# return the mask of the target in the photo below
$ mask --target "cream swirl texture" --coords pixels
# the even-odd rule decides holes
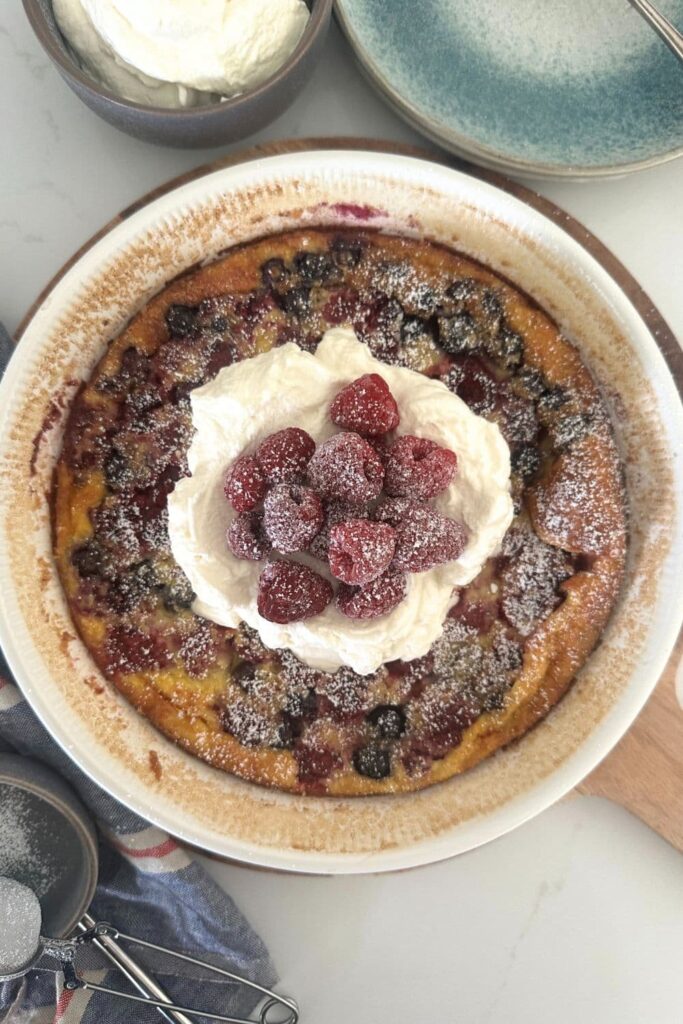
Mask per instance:
[[[235,628],[243,621],[256,630],[267,648],[288,648],[305,664],[330,672],[347,665],[362,675],[375,671],[383,662],[424,656],[441,633],[444,618],[454,602],[454,589],[471,582],[488,558],[496,553],[513,516],[509,449],[497,426],[476,415],[441,382],[407,369],[378,362],[348,327],[328,330],[313,356],[291,343],[225,368],[210,382],[191,393],[194,436],[188,454],[190,476],[179,481],[168,499],[169,530],[173,555],[188,576],[196,595],[194,612],[222,625]],[[237,560],[226,547],[225,533],[234,513],[223,496],[224,473],[238,455],[254,449],[268,434],[292,425],[304,429],[319,443],[337,431],[328,416],[329,406],[341,387],[366,373],[379,373],[389,385],[402,413],[398,434],[417,434],[452,449],[458,456],[458,471],[451,485],[433,501],[438,510],[468,526],[468,544],[458,560],[409,577],[407,597],[393,612],[373,620],[350,620],[332,605],[314,619],[282,625],[264,620],[257,611],[257,586],[262,564]],[[295,556],[323,573],[322,564],[309,556]]]
[[[55,14],[60,28],[85,65],[98,79],[124,97],[137,102],[169,107],[192,106],[241,94],[263,83],[289,58],[300,40],[310,15],[304,0],[53,0]]]

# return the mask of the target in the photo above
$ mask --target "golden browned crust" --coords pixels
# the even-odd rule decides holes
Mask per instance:
[[[426,282],[448,278],[471,278],[497,290],[508,326],[523,336],[527,368],[538,370],[551,387],[571,389],[576,408],[595,417],[591,429],[559,454],[546,448],[542,471],[524,495],[529,521],[540,539],[573,555],[573,573],[559,585],[563,601],[524,638],[523,664],[501,707],[480,714],[449,753],[435,758],[420,774],[411,773],[400,760],[385,780],[360,776],[347,765],[333,771],[316,791],[338,796],[404,792],[423,788],[467,769],[530,729],[560,698],[600,638],[615,600],[625,563],[626,527],[619,463],[610,428],[595,385],[576,350],[564,339],[550,319],[523,295],[478,264],[434,245],[385,237],[376,240],[384,258],[410,262]],[[207,672],[193,678],[176,661],[144,672],[115,670],[105,652],[106,616],[86,613],[76,599],[81,582],[71,559],[75,549],[93,535],[91,515],[108,491],[101,465],[76,473],[63,454],[57,469],[54,499],[55,556],[76,626],[99,666],[129,701],[167,736],[207,762],[249,780],[295,792],[306,792],[294,753],[269,746],[246,746],[223,728],[219,707],[236,688],[230,672],[236,661],[231,632],[208,627],[219,650]],[[115,401],[93,388],[94,381],[118,373],[124,351],[132,347],[151,356],[167,341],[165,314],[171,303],[193,306],[216,295],[249,293],[260,287],[260,265],[274,254],[288,262],[299,249],[322,250],[329,244],[329,233],[308,231],[267,239],[232,252],[221,260],[177,280],[151,302],[112,343],[85,390],[83,400],[111,413]],[[277,339],[279,312],[256,328],[241,357],[267,350]],[[413,354],[415,368],[433,374],[440,371],[441,350],[424,340]],[[183,609],[176,617],[182,630],[192,630],[193,613]],[[409,315],[420,313],[406,301],[403,305]]]

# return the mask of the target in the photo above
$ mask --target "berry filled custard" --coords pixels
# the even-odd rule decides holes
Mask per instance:
[[[308,795],[389,794],[419,789],[465,770],[527,731],[559,700],[600,638],[618,594],[626,553],[626,509],[618,456],[606,408],[577,351],[534,303],[488,269],[437,245],[368,232],[310,230],[255,241],[170,284],[115,339],[73,402],[55,478],[53,512],[57,563],[75,624],[102,673],[165,734],[203,760],[254,782]]]

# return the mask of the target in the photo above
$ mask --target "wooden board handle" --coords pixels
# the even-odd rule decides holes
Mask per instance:
[[[607,798],[619,804],[642,820],[683,853],[683,712],[676,695],[676,674],[683,669],[683,635],[678,641],[659,684],[634,724],[608,757],[576,788],[580,793]]]

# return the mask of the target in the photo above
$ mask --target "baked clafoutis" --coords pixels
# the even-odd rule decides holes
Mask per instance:
[[[55,475],[53,514],[56,561],[75,625],[102,674],[165,735],[204,761],[249,781],[304,795],[356,796],[416,791],[462,772],[523,735],[560,700],[604,632],[622,580],[627,546],[627,511],[619,458],[606,405],[579,353],[535,302],[484,266],[434,243],[366,231],[310,229],[255,240],[172,282],[114,339],[73,402]]]

